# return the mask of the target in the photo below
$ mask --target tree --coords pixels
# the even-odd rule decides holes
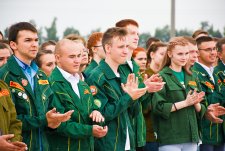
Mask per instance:
[[[187,29],[182,29],[180,30],[176,30],[176,36],[192,36],[193,31],[191,31]]]
[[[79,31],[76,29],[72,27],[67,27],[64,32],[63,35],[64,37],[70,34],[75,34],[80,35]]]
[[[141,35],[140,33],[139,40],[139,46],[145,48],[146,46],[146,41],[147,41],[150,36],[151,38],[151,34],[149,33],[142,33]]]
[[[155,32],[155,36],[153,36],[161,40],[162,41],[166,42],[169,41],[170,37],[170,30],[168,25],[164,26],[162,29],[158,28],[157,28]]]
[[[222,35],[219,30],[214,30],[213,25],[211,25],[209,29],[206,31],[210,34],[209,35],[213,37],[222,38]]]
[[[46,37],[45,41],[52,40],[58,41],[59,38],[57,36],[57,31],[56,24],[57,18],[55,17],[52,22],[51,26],[48,28],[49,27],[45,27],[45,28],[47,35],[47,39]]]
[[[208,21],[203,21],[199,24],[201,24],[201,29],[207,31],[209,29],[209,25]]]

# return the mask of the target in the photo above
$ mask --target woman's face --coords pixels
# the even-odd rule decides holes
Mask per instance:
[[[45,54],[41,56],[40,59],[41,63],[40,67],[41,66],[40,68],[45,72],[47,76],[49,76],[54,68],[55,68],[56,64],[55,65],[56,60],[55,59],[55,55],[53,54]]]
[[[147,57],[146,52],[142,51],[140,51],[140,53],[139,51],[134,59],[136,63],[140,66],[140,70],[145,70],[146,68],[147,61]]]
[[[150,56],[151,58],[151,63],[154,63],[158,66],[160,66],[162,63],[166,53],[167,47],[159,47],[155,52],[151,52]]]
[[[180,66],[184,66],[187,62],[189,58],[189,50],[187,46],[182,46],[179,45],[175,46],[175,48],[168,52],[168,54],[171,59],[171,65]]]

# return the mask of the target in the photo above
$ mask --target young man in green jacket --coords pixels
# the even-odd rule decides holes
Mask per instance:
[[[27,146],[25,143],[21,142],[19,142],[22,141],[21,131],[22,133],[22,122],[17,119],[16,118],[16,112],[15,107],[12,101],[10,91],[8,87],[4,82],[5,81],[0,80],[0,124],[0,150],[8,151],[9,150],[22,150],[20,151],[26,150]]]
[[[139,79],[140,85],[140,87],[145,87],[144,82],[142,78],[139,74],[139,67],[135,61],[131,58],[132,56],[133,50],[137,48],[138,44],[139,37],[139,33],[138,29],[139,27],[138,23],[134,20],[130,19],[123,19],[125,20],[121,20],[116,23],[116,27],[118,27],[125,28],[128,32],[128,36],[129,48],[128,46],[129,52],[126,61],[126,62],[119,67],[124,73],[127,77],[130,73],[134,73]],[[138,151],[142,151],[146,143],[146,126],[144,117],[142,111],[142,106],[148,106],[151,99],[151,94],[149,93],[145,93],[147,94],[139,99],[140,101],[139,105],[140,111],[136,117],[132,119],[132,125],[134,129],[135,133],[135,140],[136,150]],[[153,83],[150,81],[151,77],[148,81],[151,83],[147,83],[147,80],[145,84],[148,84],[148,88],[149,92],[154,92],[158,91],[162,88],[164,84],[161,82],[162,81]]]
[[[135,150],[134,137],[134,132],[131,125],[130,116],[135,116],[139,111],[138,105],[139,101],[134,101],[146,93],[146,88],[138,89],[138,81],[133,75],[129,75],[128,79],[119,68],[119,65],[125,63],[128,54],[128,50],[127,31],[122,28],[110,28],[104,33],[102,41],[104,49],[106,53],[106,57],[105,61],[100,62],[99,66],[92,73],[87,80],[87,82],[90,86],[93,95],[95,99],[94,101],[105,118],[105,123],[109,128],[108,134],[104,137],[100,139],[96,139],[95,144],[95,150],[102,151],[112,151],[131,150]],[[123,84],[121,88],[121,83],[126,83],[125,86]]]
[[[50,150],[55,151],[57,150],[62,151],[72,150],[75,151],[93,151],[94,147],[94,136],[99,138],[105,136],[107,132],[107,126],[103,128],[103,127],[93,123],[94,122],[98,123],[100,122],[104,122],[104,118],[99,111],[95,110],[94,100],[89,87],[85,82],[81,81],[78,74],[81,61],[82,57],[82,53],[85,48],[84,45],[78,42],[69,40],[68,39],[64,39],[59,41],[56,45],[55,54],[56,58],[57,66],[53,71],[50,77],[49,77],[52,89],[57,97],[57,100],[54,100],[53,104],[58,110],[58,111],[63,113],[73,109],[75,111],[72,115],[71,120],[61,124],[56,130],[49,134]]]
[[[38,38],[37,31],[35,27],[29,23],[25,22],[20,22],[11,26],[9,30],[9,38],[10,46],[14,53],[8,60],[8,61],[0,70],[0,79],[6,82],[10,89],[12,96],[13,101],[15,105],[17,113],[17,118],[22,121],[22,133],[23,141],[28,145],[28,150],[33,151],[48,151],[48,142],[46,137],[45,130],[47,126],[51,128],[57,128],[62,122],[66,121],[71,117],[72,111],[62,114],[57,113],[55,109],[48,111],[49,103],[55,98],[49,84],[47,77],[42,71],[38,70],[37,65],[33,61],[38,51]]]
[[[219,88],[219,84],[220,82],[218,78],[213,72],[214,69],[213,64],[216,60],[217,53],[216,51],[215,44],[212,38],[210,37],[201,37],[196,40],[199,52],[198,62],[195,63],[192,69],[194,75],[199,83],[201,87],[201,90],[205,92],[205,99],[203,103],[208,107],[210,104],[221,103],[222,103],[223,98],[221,94],[221,92]],[[219,151],[223,151],[224,149],[224,140],[222,130],[222,124],[220,123],[214,123],[208,120],[206,115],[203,119],[202,119],[200,124],[202,137],[202,143],[200,146],[200,150],[203,151],[215,151],[213,150]]]

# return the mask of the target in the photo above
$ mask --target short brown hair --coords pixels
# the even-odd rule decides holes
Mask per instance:
[[[117,27],[125,27],[129,25],[133,25],[137,27],[139,27],[138,23],[136,21],[132,19],[124,19],[119,21],[114,25]]]
[[[112,43],[113,38],[117,37],[122,38],[126,36],[127,36],[128,33],[127,30],[126,30],[123,28],[118,27],[115,27],[107,29],[105,33],[104,32],[102,40],[103,48],[105,51],[105,46],[106,44],[111,45]]]
[[[146,48],[147,50],[150,46],[152,44],[156,42],[160,42],[161,40],[157,38],[153,37],[150,37],[146,42]]]
[[[90,56],[94,56],[93,55],[92,47],[95,47],[97,43],[97,42],[101,40],[103,36],[103,33],[101,32],[95,32],[91,34],[88,39],[87,43],[87,47],[89,50],[89,51]]]
[[[222,38],[217,42],[216,47],[218,52],[222,52],[222,47],[225,43],[225,38]]]
[[[200,30],[196,30],[193,34],[192,37],[195,39],[198,35],[203,34],[209,35],[208,32],[205,31],[201,29],[198,29]]]
[[[50,45],[56,46],[56,41],[52,40],[49,40],[49,41],[42,43],[41,47],[40,45],[40,50],[46,50],[46,47]]]
[[[147,59],[149,63],[151,62],[150,53],[153,52],[155,52],[159,49],[157,48],[163,47],[167,47],[167,44],[160,42],[156,42],[152,44],[151,44],[149,48],[148,46],[147,53]]]
[[[42,56],[46,54],[52,54],[54,53],[50,50],[39,50],[35,59],[35,61],[39,68],[40,66],[41,68],[42,61],[41,63],[41,58],[40,60],[41,56]]]
[[[30,23],[26,22],[21,22],[17,23],[13,25],[9,28],[9,34],[8,39],[10,43],[10,41],[17,42],[17,38],[19,31],[26,30],[36,33],[37,33],[37,29]]]
[[[86,40],[82,37],[76,34],[70,34],[66,36],[63,38],[68,39],[74,41],[79,41],[79,40],[84,44],[85,48],[87,44],[86,45]]]
[[[196,39],[196,40],[198,48],[199,50],[199,46],[202,44],[200,43],[206,42],[213,41],[213,38],[208,36],[203,36]]]

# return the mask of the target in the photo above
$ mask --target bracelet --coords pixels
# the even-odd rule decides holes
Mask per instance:
[[[176,112],[178,110],[174,102],[173,104]]]

